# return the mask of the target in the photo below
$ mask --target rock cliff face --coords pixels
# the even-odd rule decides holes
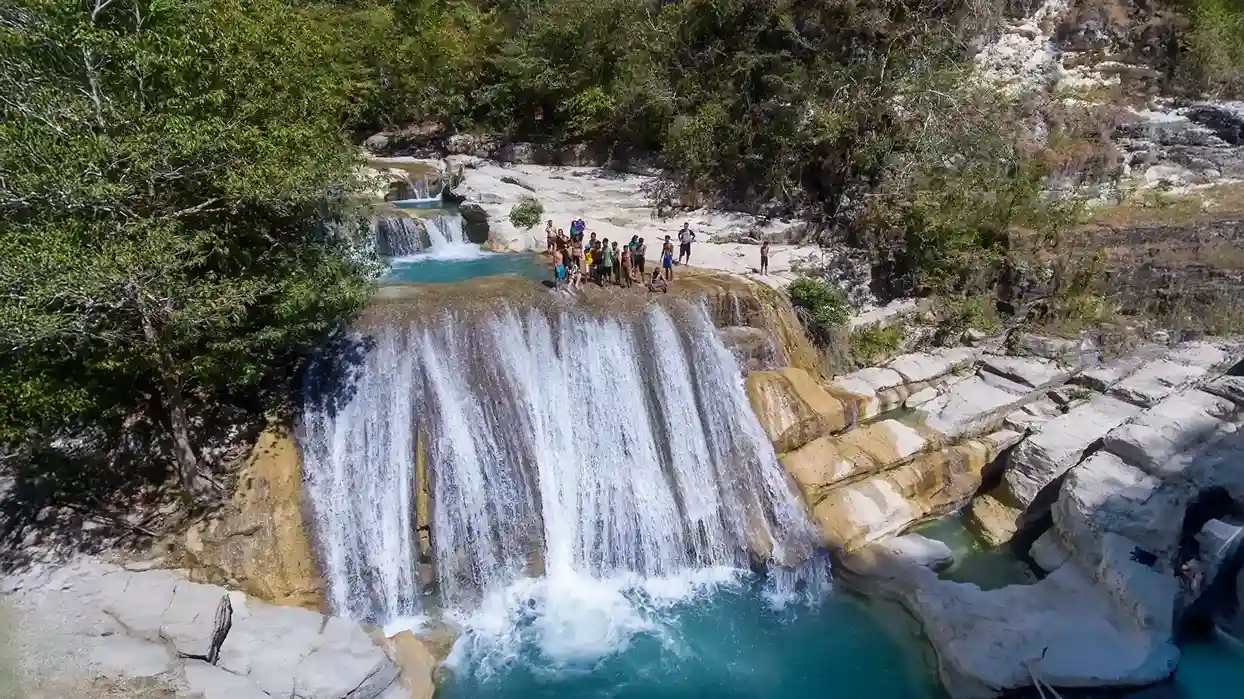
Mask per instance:
[[[899,356],[885,365],[819,382],[790,369],[755,373],[748,378],[753,405],[819,525],[824,542],[839,553],[838,579],[899,600],[917,617],[937,652],[942,681],[955,698],[993,697],[1032,685],[1034,676],[1058,688],[1143,685],[1173,673],[1180,654],[1172,641],[1180,618],[1198,613],[1233,615],[1234,608],[1216,608],[1201,595],[1216,580],[1215,591],[1237,585],[1236,531],[1244,524],[1244,432],[1244,380],[1228,374],[1244,357],[1244,341],[1222,339],[1142,348],[1133,355],[1102,363],[1091,344],[1016,334],[1011,342]],[[945,563],[936,544],[903,532],[917,522],[967,506],[974,526],[995,543],[1023,533],[1032,557],[1049,574],[1037,583],[990,590],[942,579],[930,568]],[[1003,354],[1004,343],[1021,356]],[[1194,569],[1202,582],[1189,583]]]
[[[320,609],[323,603],[322,587],[302,512],[302,475],[298,450],[291,436],[283,431],[271,430],[262,434],[240,474],[234,496],[222,511],[211,519],[193,526],[184,537],[185,565],[190,569],[192,579],[204,582],[231,584],[260,599],[274,603]]]

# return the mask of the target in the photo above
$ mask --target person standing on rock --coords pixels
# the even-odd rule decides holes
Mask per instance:
[[[604,286],[605,281],[610,279],[613,275],[613,271],[615,263],[616,243],[611,247],[608,239],[604,239],[602,243],[602,252],[600,276],[600,285]]]
[[[769,242],[766,240],[761,243],[760,250],[760,274],[767,275],[769,255]]]
[[[673,244],[669,235],[666,235],[662,248],[661,267],[667,281],[672,281],[673,251]]]
[[[615,286],[622,286],[622,273],[621,252],[616,241],[612,243],[612,274]]]
[[[678,234],[679,244],[678,264],[689,264],[691,253],[691,245],[695,238],[695,234],[689,227],[688,223],[684,222]]]
[[[547,247],[546,252],[553,253],[555,249],[556,238],[553,221],[549,219],[546,224],[546,245]]]
[[[633,280],[632,251],[633,242],[622,247],[620,253],[620,268],[619,283],[623,284],[626,288],[630,288]]]
[[[565,286],[567,277],[567,272],[565,262],[565,252],[564,247],[558,246],[553,249],[554,281],[554,287],[559,289]]]
[[[645,263],[646,247],[644,238],[639,238],[637,242],[635,254],[633,252],[633,263],[638,273],[639,280],[643,280],[646,275]]]

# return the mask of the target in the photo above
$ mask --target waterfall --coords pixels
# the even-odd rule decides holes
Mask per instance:
[[[488,254],[467,239],[461,216],[455,213],[436,214],[424,217],[413,217],[402,212],[379,214],[372,218],[372,229],[378,252],[381,256],[392,258],[403,258],[407,261],[469,259]]]
[[[423,222],[403,213],[381,214],[373,216],[371,224],[377,252],[384,257],[402,257],[416,254],[431,246],[430,235]]]
[[[680,302],[670,310],[656,304],[636,316],[598,317],[573,307],[453,311],[381,329],[355,372],[351,390],[334,405],[311,398],[300,430],[307,484],[332,611],[380,623],[419,613],[413,572],[421,555],[434,564],[440,601],[448,608],[471,609],[487,603],[488,596],[542,572],[550,585],[562,585],[565,614],[583,616],[566,598],[611,580],[663,580],[763,562],[783,570],[775,581],[805,583],[791,568],[816,557],[816,533],[750,407],[735,358],[723,344],[703,307]],[[431,551],[418,550],[414,503],[421,487],[431,494]],[[426,455],[427,478],[416,484],[418,449]]]

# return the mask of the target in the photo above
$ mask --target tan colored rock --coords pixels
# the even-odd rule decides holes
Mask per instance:
[[[260,599],[278,604],[320,609],[323,603],[322,583],[316,567],[312,546],[302,516],[302,480],[300,456],[292,437],[283,430],[272,429],[261,434],[246,464],[240,472],[234,496],[219,515],[190,529],[185,538],[186,565],[196,581],[236,583],[246,592]]]
[[[819,437],[833,434],[843,430],[853,422],[853,415],[846,405],[819,385],[805,370],[788,367],[779,370],[754,372],[747,377],[747,391],[754,410],[776,450],[780,452],[793,451]]]
[[[969,527],[991,545],[996,546],[1009,542],[1015,534],[1018,526],[1017,521],[1022,513],[1022,509],[1005,503],[1005,496],[995,492],[981,495],[972,502],[970,514],[966,522]]]
[[[813,508],[813,514],[825,543],[833,548],[850,551],[901,531],[924,519],[953,510],[965,503],[980,485],[982,469],[997,455],[993,441],[973,440],[947,449],[921,455],[893,469],[829,490]]]
[[[435,691],[434,674],[437,664],[436,658],[425,643],[409,631],[403,631],[384,641],[383,648],[390,659],[399,669],[399,680],[409,699],[431,699]]]
[[[814,505],[821,499],[828,488],[844,480],[892,467],[924,450],[929,443],[919,431],[895,420],[886,420],[853,430],[835,437],[820,437],[796,450],[781,455],[780,460],[796,482],[810,505]]]

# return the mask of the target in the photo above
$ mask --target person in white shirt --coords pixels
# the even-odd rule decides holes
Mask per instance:
[[[684,223],[678,234],[679,244],[678,264],[683,264],[685,258],[685,263],[689,264],[691,253],[691,245],[695,238],[695,233],[689,228],[689,224],[685,222]]]

